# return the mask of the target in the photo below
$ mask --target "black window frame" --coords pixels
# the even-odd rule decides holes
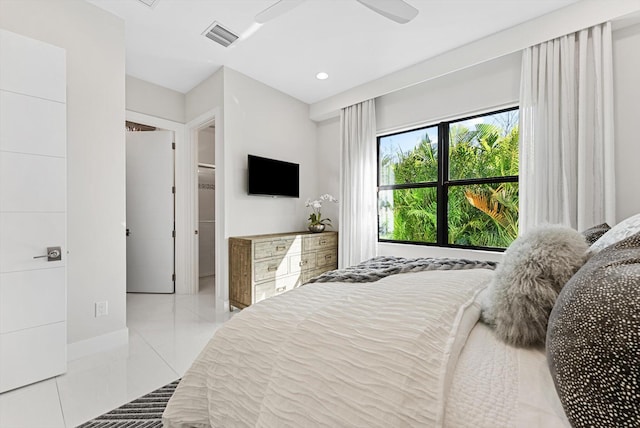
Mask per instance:
[[[449,133],[450,125],[472,119],[518,110],[520,106],[516,106],[451,120],[393,133],[376,136],[377,152],[377,213],[377,242],[452,248],[500,252],[504,252],[506,248],[477,246],[454,244],[449,243],[448,204],[449,187],[464,186],[482,184],[519,183],[519,176],[506,176],[466,179],[449,179],[449,145]],[[437,206],[436,243],[426,242],[385,239],[380,239],[380,227],[379,194],[381,190],[411,189],[435,187],[437,192]],[[436,182],[408,183],[388,185],[380,185],[381,172],[380,165],[380,142],[382,138],[426,129],[436,127],[438,131],[438,174]]]

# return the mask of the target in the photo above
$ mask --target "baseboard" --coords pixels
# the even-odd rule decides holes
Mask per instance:
[[[128,344],[128,328],[126,328],[109,333],[72,343],[68,344],[67,349],[67,360],[70,361],[85,357],[90,355],[120,347]]]

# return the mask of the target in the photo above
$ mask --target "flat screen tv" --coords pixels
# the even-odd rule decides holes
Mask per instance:
[[[299,164],[261,157],[252,155],[248,155],[248,194],[253,195],[283,196],[288,197],[299,197]]]

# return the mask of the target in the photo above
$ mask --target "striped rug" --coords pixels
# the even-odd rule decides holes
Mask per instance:
[[[148,394],[98,417],[79,426],[79,428],[162,428],[162,414],[169,400],[173,394],[180,380],[175,381]]]

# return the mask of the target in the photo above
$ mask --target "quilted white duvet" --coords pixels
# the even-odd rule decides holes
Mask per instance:
[[[490,412],[474,408],[491,401],[491,397],[465,396],[464,380],[451,387],[461,351],[479,316],[478,294],[486,285],[494,271],[475,269],[462,271],[435,271],[394,275],[369,284],[328,283],[307,285],[249,307],[226,323],[215,335],[182,379],[163,416],[164,427],[415,427],[468,426],[523,426],[521,417],[514,415],[522,405],[518,400],[518,383],[516,378],[514,397],[504,396],[505,403],[488,406]],[[464,401],[483,421],[459,411],[458,400]],[[473,374],[473,362],[468,357],[460,370]],[[561,415],[544,426],[564,426]],[[516,357],[513,370],[519,372]],[[504,359],[497,358],[501,365],[506,366]]]

